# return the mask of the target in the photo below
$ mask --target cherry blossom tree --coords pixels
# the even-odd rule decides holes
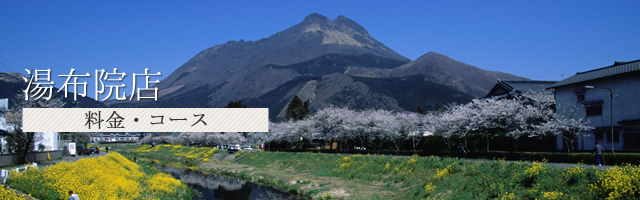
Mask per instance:
[[[200,132],[183,132],[185,133],[180,133],[177,139],[178,140],[180,144],[187,146],[202,146],[206,144],[206,137],[204,133]]]
[[[530,98],[515,98],[511,99],[476,99],[467,104],[450,106],[445,112],[438,114],[436,122],[436,132],[444,137],[447,144],[453,138],[462,138],[466,147],[467,139],[470,135],[483,135],[486,137],[487,151],[489,150],[489,144],[490,138],[501,135],[515,139],[517,141],[520,137],[525,136],[530,137],[541,136],[546,133],[539,130],[539,126],[549,120],[552,112],[547,103],[540,103]]]
[[[435,117],[431,114],[425,115],[413,113],[409,113],[403,112],[405,113],[400,113],[396,115],[396,120],[398,120],[400,124],[400,127],[404,127],[405,137],[409,138],[412,144],[413,150],[417,150],[417,145],[421,142],[424,137],[424,133],[429,129],[430,129],[427,120],[430,117]]]
[[[149,135],[144,137],[141,141],[141,143],[146,144],[156,143],[161,144],[176,144],[188,146],[212,146],[230,144],[240,144],[246,142],[246,138],[244,137],[242,133],[231,132],[223,133],[216,132],[214,133],[190,132],[183,132],[177,136],[165,135],[161,136],[155,135],[157,136]]]
[[[319,131],[318,137],[326,142],[330,142],[335,140],[342,144],[343,144],[353,136],[346,132],[344,128],[349,126],[344,124],[347,119],[354,117],[353,111],[345,108],[339,108],[331,106],[318,111],[312,118],[316,123],[316,131]],[[339,147],[342,148],[342,145]]]
[[[347,125],[351,124],[351,128],[347,130],[351,130],[350,134],[359,139],[361,147],[364,147],[366,143],[372,141],[376,138],[383,139],[389,139],[394,138],[394,132],[397,128],[390,117],[391,112],[383,110],[377,110],[372,109],[359,112],[352,111],[350,119],[346,119],[349,123],[344,123]]]
[[[589,125],[590,121],[584,119],[584,117],[577,117],[580,116],[584,116],[584,113],[580,112],[583,111],[574,104],[563,104],[561,105],[557,105],[557,112],[552,114],[551,119],[545,123],[538,126],[539,131],[549,133],[553,135],[561,135],[567,147],[567,152],[572,152],[575,143],[581,136],[596,128]]]
[[[443,138],[449,150],[452,144],[452,139],[457,138],[466,138],[467,134],[472,131],[479,120],[474,119],[476,116],[473,109],[471,104],[464,104],[462,105],[453,105],[448,107],[447,110],[436,115],[436,120],[433,121],[435,128],[437,134],[443,137]]]

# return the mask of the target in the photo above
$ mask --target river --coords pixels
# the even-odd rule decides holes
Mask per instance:
[[[176,168],[155,163],[155,165],[158,170],[170,174],[175,178],[181,180],[190,187],[201,193],[199,196],[194,196],[194,199],[219,200],[292,200],[297,199],[296,197],[271,187],[264,186],[234,178],[205,174],[201,172],[188,169]]]

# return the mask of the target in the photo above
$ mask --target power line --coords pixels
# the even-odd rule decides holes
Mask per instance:
[[[8,72],[20,72],[20,68],[16,67],[15,67],[16,64],[5,57],[1,55],[0,56],[0,68],[7,71]],[[14,65],[13,67],[7,64],[8,63]],[[5,62],[1,61],[4,60]]]
[[[5,64],[1,61],[0,62],[0,69],[7,72],[12,72],[12,68]]]

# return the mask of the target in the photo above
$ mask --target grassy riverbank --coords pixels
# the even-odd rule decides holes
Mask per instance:
[[[11,187],[40,199],[68,199],[68,191],[72,190],[83,199],[191,199],[191,190],[183,183],[173,178],[169,175],[161,172],[150,166],[140,166],[117,153],[111,153],[105,156],[93,158],[84,158],[74,162],[61,162],[41,170],[37,168],[30,168],[25,172],[18,173],[12,172],[7,183]]]
[[[374,155],[350,155],[307,153],[266,152],[240,152],[234,161],[203,160],[198,166],[201,171],[215,174],[239,177],[247,180],[272,186],[287,191],[316,199],[422,199],[426,198],[439,199],[487,199],[491,198],[506,199],[640,199],[640,168],[630,165],[603,170],[580,166],[568,168],[549,166],[542,162],[534,162],[533,164],[509,163],[503,161],[483,162],[474,162],[455,159],[434,157],[398,157]],[[169,148],[159,148],[155,154],[167,154],[178,149],[183,152],[193,148],[176,146]],[[126,148],[138,149],[147,147],[134,146]],[[154,154],[137,154],[141,157]]]

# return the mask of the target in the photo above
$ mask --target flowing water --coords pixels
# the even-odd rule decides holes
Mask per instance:
[[[160,171],[171,174],[174,178],[181,180],[190,187],[201,193],[201,196],[194,196],[194,199],[229,200],[282,200],[297,199],[296,197],[284,192],[278,190],[271,187],[263,186],[254,183],[232,178],[207,174],[197,171],[156,164],[157,169]]]

